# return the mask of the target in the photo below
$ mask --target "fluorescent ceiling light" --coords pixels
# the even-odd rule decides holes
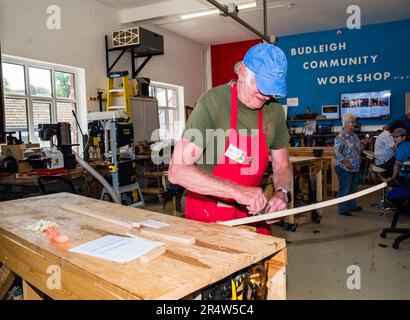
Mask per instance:
[[[188,19],[200,17],[217,14],[219,13],[219,10],[217,9],[213,9],[209,10],[203,11],[189,14],[181,15],[181,19],[185,20]],[[257,6],[256,2],[254,1],[255,2],[243,3],[245,4],[240,4],[237,6],[238,10],[253,8]]]
[[[220,11],[216,9],[214,10],[210,10],[193,13],[184,15],[181,15],[181,19],[186,20],[184,19],[188,19],[195,18],[205,16],[216,14],[220,13],[218,12]]]
[[[249,3],[243,4],[239,4],[238,7],[239,10],[247,9],[256,7],[257,6],[256,2],[251,2]]]

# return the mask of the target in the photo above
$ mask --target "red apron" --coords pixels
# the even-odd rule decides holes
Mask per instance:
[[[245,152],[250,162],[241,164],[230,159],[224,154],[210,175],[223,179],[231,181],[242,186],[255,187],[259,187],[263,175],[267,168],[269,162],[268,149],[266,141],[266,137],[263,131],[263,113],[262,109],[258,111],[258,135],[254,136],[246,136],[237,134],[237,85],[235,82],[232,87],[231,106],[231,129],[225,147],[225,153],[231,145]],[[189,191],[187,193],[185,207],[185,218],[209,223],[219,221],[224,221],[247,217],[248,213],[245,206],[240,206],[231,199],[224,199],[220,201],[214,198]],[[258,233],[266,234],[270,235],[269,225],[265,223],[259,223],[256,225]],[[236,204],[231,206],[226,203]]]

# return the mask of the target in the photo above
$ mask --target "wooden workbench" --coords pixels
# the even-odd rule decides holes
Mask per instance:
[[[335,165],[336,161],[334,153],[334,147],[289,147],[289,155],[291,156],[314,157],[314,150],[323,150],[323,154],[320,158],[324,160],[330,164],[331,176],[331,184],[332,196],[335,196],[338,190],[338,177],[335,170]],[[329,168],[327,164],[324,169]]]
[[[23,290],[26,298],[33,298],[33,286],[53,299],[178,299],[187,297],[210,285],[258,262],[265,259],[269,259],[268,286],[268,298],[286,298],[285,276],[286,272],[286,244],[284,239],[260,235],[248,230],[198,222],[161,214],[155,212],[127,207],[67,193],[56,194],[3,202],[0,202],[0,262],[24,280]],[[53,220],[62,224],[57,230],[70,236],[70,246],[75,246],[109,234],[125,235],[129,229],[96,219],[61,208],[65,204],[91,208],[99,215],[136,222],[151,219],[159,220],[171,225],[160,230],[165,233],[170,232],[184,236],[195,237],[195,244],[187,245],[156,238],[156,236],[143,236],[149,239],[164,242],[166,246],[166,252],[151,262],[145,264],[138,259],[125,264],[116,263],[88,256],[68,252],[68,247],[60,247],[50,242],[44,234],[37,234],[25,228],[41,219]],[[47,285],[53,270],[60,270],[61,280],[61,289],[49,288]]]
[[[311,157],[294,156],[290,156],[289,160],[291,167],[291,177],[295,176],[294,175],[294,170],[296,167],[309,166],[311,174],[312,179],[314,174],[316,181],[316,201],[320,203],[323,199],[322,187],[322,180],[323,162],[321,158]],[[294,188],[293,181],[293,177],[291,180],[291,188],[292,200],[289,207],[294,209],[294,200],[295,196],[293,193]],[[285,222],[293,225],[295,222],[294,216],[292,215],[285,218]],[[319,210],[320,214],[323,210]]]

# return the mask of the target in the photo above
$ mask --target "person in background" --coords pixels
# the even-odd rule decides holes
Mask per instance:
[[[385,172],[381,173],[381,177],[385,179],[392,177],[394,165],[396,160],[395,157],[395,145],[394,140],[389,129],[388,125],[383,125],[383,131],[377,137],[375,141],[375,165],[382,168],[387,170]]]
[[[356,120],[356,117],[349,113],[343,116],[342,121],[343,127],[341,131],[335,139],[334,150],[336,161],[336,165],[335,170],[339,179],[338,197],[342,197],[356,192],[359,181],[360,171],[361,154],[369,140],[368,136],[361,142],[359,138],[354,132],[353,133]],[[362,208],[357,205],[356,200],[351,200],[339,204],[339,214],[346,216],[352,216],[352,212],[362,211]]]
[[[396,147],[396,160],[394,165],[392,177],[386,179],[383,181],[389,182],[393,186],[399,186],[404,183],[403,178],[404,174],[400,172],[400,166],[409,159],[410,155],[410,141],[406,141],[407,135],[407,131],[403,128],[396,128],[392,134]]]

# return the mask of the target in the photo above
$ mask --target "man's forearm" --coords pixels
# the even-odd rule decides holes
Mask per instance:
[[[283,188],[290,191],[291,183],[291,171],[289,166],[287,167],[279,168],[275,170],[274,168],[273,173],[273,183],[276,190],[280,188]]]
[[[195,165],[188,165],[184,166],[180,166],[174,167],[174,171],[170,178],[171,182],[179,185],[190,191],[201,194],[206,195],[224,198],[233,199],[234,197],[235,189],[239,188],[239,186],[229,181],[215,177],[198,169]]]

